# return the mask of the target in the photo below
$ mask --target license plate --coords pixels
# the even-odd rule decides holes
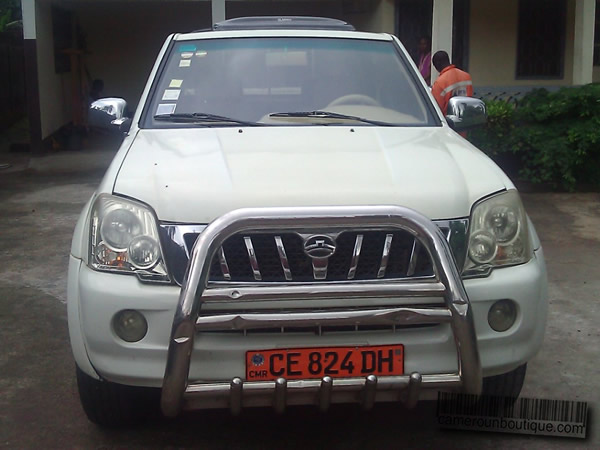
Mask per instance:
[[[251,381],[259,381],[274,380],[281,377],[289,380],[300,379],[320,378],[327,376],[334,378],[363,377],[373,374],[379,376],[403,375],[404,354],[403,345],[396,345],[353,347],[337,347],[307,348],[246,351],[246,380]]]

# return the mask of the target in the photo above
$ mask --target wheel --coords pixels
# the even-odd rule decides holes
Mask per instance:
[[[332,101],[327,107],[331,107],[343,105],[360,105],[377,106],[381,106],[379,102],[371,97],[366,95],[356,94],[350,94],[338,98]]]
[[[90,421],[100,426],[110,428],[138,425],[153,416],[159,417],[160,411],[160,389],[127,386],[95,379],[84,373],[80,368],[76,367],[77,384],[81,403],[87,416]]]
[[[508,397],[516,399],[519,395],[523,386],[526,373],[527,364],[523,364],[512,371],[504,374],[484,378],[483,381],[482,395],[487,396],[495,396]]]

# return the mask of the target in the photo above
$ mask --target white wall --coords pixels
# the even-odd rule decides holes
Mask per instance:
[[[71,120],[71,82],[70,74],[55,74],[54,51],[52,31],[52,19],[50,3],[38,2],[36,4],[36,33],[37,57],[42,139],[47,137]]]

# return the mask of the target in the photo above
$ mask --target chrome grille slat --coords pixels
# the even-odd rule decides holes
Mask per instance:
[[[220,267],[224,278],[227,282],[231,280],[231,276],[227,262],[224,251],[223,247],[220,247],[219,250],[219,255],[218,253]]]
[[[420,242],[416,239],[414,239],[412,248],[411,253],[410,260],[408,268],[407,273],[406,272],[407,277],[413,276],[415,273],[416,266],[417,264],[419,251],[421,246]]]
[[[315,280],[326,280],[329,260],[326,258],[313,258],[312,261],[313,272],[313,276]]]
[[[247,250],[248,256],[253,274],[255,281],[262,281],[262,276],[260,271],[258,262],[251,238],[247,236],[244,237],[244,242]]]
[[[377,278],[384,278],[387,268],[391,246],[393,239],[393,234],[387,234],[384,244],[380,266],[377,274]]]
[[[347,279],[350,280],[354,279],[359,261],[361,249],[363,241],[363,235],[359,233],[356,237],[355,244],[352,256],[351,264],[350,268],[348,272]]]
[[[286,281],[292,281],[292,273],[290,269],[289,263],[285,249],[284,243],[283,242],[281,236],[275,236],[274,238],[282,267]]]

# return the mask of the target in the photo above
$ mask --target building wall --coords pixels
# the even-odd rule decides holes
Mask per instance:
[[[568,85],[572,83],[574,28],[574,16],[575,0],[568,0],[567,5],[567,18],[564,63],[564,75],[562,79],[542,80],[537,79],[533,80],[516,79],[517,46],[518,26],[518,0],[471,0],[470,21],[469,56],[469,71],[476,85],[481,86],[547,86]]]
[[[91,79],[102,79],[104,83],[104,96],[124,97],[132,111],[136,107],[156,57],[167,36],[174,32],[185,32],[209,27],[211,23],[211,13],[210,2],[135,2],[78,3],[73,8],[78,22],[85,36],[88,54],[86,58],[86,63]]]
[[[49,3],[37,1],[36,6],[36,37],[39,91],[41,126],[41,138],[45,138],[71,120],[71,78],[69,73],[57,74],[55,70],[51,7]]]
[[[354,2],[357,6],[353,9],[345,11],[344,19],[353,24],[358,30],[365,31],[376,32],[395,33],[395,0],[370,0],[372,1]]]

